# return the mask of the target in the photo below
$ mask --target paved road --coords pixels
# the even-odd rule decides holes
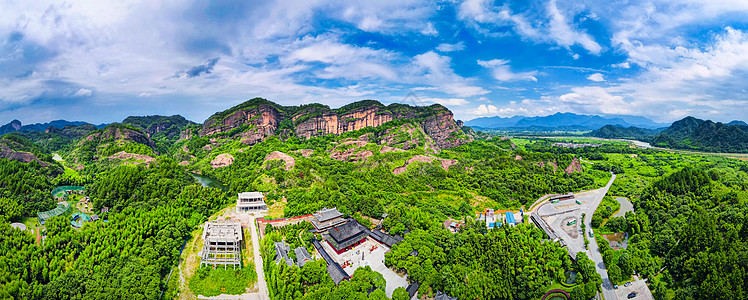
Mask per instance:
[[[618,298],[613,288],[608,276],[606,267],[605,266],[595,238],[590,238],[588,256],[594,262],[597,271],[603,279],[602,289],[603,295],[606,300],[617,300]],[[597,195],[594,202],[589,205],[587,209],[584,222],[588,231],[592,228],[591,223],[592,217],[595,211],[601,202],[603,198],[616,178],[616,175],[611,173],[612,177],[606,186],[600,189],[593,191],[597,193]],[[586,231],[584,234],[588,234]]]
[[[255,216],[251,216],[250,221],[250,228],[252,241],[252,245],[254,257],[254,262],[256,270],[257,275],[258,275],[259,295],[261,299],[269,299],[267,285],[264,277],[263,266],[263,262],[260,253],[260,247],[256,224],[255,220]]]

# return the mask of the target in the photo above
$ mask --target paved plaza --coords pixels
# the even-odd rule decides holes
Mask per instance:
[[[401,276],[385,266],[384,261],[384,256],[389,248],[375,241],[367,236],[366,241],[350,250],[338,255],[327,242],[322,242],[321,244],[333,259],[340,264],[351,277],[356,269],[360,267],[370,266],[373,270],[383,275],[386,282],[386,286],[385,290],[388,297],[392,297],[393,291],[398,287],[406,288],[408,284],[406,275]]]

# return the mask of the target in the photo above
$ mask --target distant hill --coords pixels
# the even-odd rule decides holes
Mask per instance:
[[[484,128],[504,128],[515,127],[518,122],[526,117],[522,116],[504,117],[495,116],[493,117],[484,117],[478,118],[465,122],[465,125],[473,127]]]
[[[164,116],[156,115],[149,116],[130,116],[123,120],[122,124],[130,125],[140,129],[150,137],[153,138],[158,138],[163,137],[169,139],[175,139],[179,138],[180,131],[185,127],[189,125],[197,125],[194,122],[187,120],[181,115]]]
[[[589,133],[589,136],[597,137],[601,138],[622,139],[632,139],[644,141],[649,141],[653,139],[655,135],[661,131],[661,129],[650,129],[634,127],[635,126],[626,127],[611,125],[606,125],[598,129],[593,131]]]
[[[38,123],[27,125],[22,126],[20,130],[37,131],[44,131],[51,126],[58,128],[62,128],[69,125],[79,126],[82,125],[90,123],[79,121],[54,120],[48,123]]]
[[[600,128],[606,125],[614,125],[626,127],[634,126],[651,129],[667,126],[667,125],[654,122],[644,117],[620,115],[603,117],[595,115],[583,115],[571,113],[557,113],[555,114],[546,116],[528,117],[516,116],[508,118],[494,117],[487,117],[477,118],[466,122],[465,125],[475,127],[487,129],[508,128],[537,128],[546,130],[550,129],[563,130],[592,130]]]
[[[9,123],[2,126],[0,126],[0,135],[20,130],[22,126],[21,122],[18,120],[14,120]]]
[[[46,123],[38,123],[26,125],[22,125],[21,121],[17,120],[14,120],[9,123],[0,127],[0,135],[12,132],[21,131],[29,132],[30,131],[37,131],[44,132],[50,127],[54,127],[60,129],[66,126],[72,125],[73,126],[78,126],[88,124],[87,122],[79,121],[56,120]],[[108,124],[101,124],[95,126],[98,128],[102,128]]]
[[[740,125],[730,125],[719,122],[715,123],[710,120],[702,120],[690,116],[678,121],[677,121],[654,137],[651,143],[655,146],[672,148],[689,149],[713,152],[748,152],[748,126]]]
[[[747,123],[743,121],[738,120],[734,120],[725,124],[727,125],[731,125],[744,126],[748,126],[748,123]]]

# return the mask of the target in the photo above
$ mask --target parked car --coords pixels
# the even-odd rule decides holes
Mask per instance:
[[[623,285],[626,287],[628,287],[632,285],[634,283],[632,282],[627,282]]]
[[[589,237],[593,237],[594,236],[593,231],[589,231]]]
[[[629,299],[633,298],[637,296],[636,292],[631,292],[633,293],[628,294],[627,298]]]
[[[618,285],[613,285],[614,290],[615,289],[618,289]]]

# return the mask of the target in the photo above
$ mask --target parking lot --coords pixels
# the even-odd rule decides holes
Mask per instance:
[[[597,193],[588,193],[577,193],[573,199],[562,200],[557,203],[547,202],[538,207],[537,212],[541,217],[566,243],[570,251],[575,254],[581,251],[585,251],[583,233],[581,227],[582,221],[581,217],[582,213],[588,211],[591,205],[595,205],[595,200],[598,195]],[[567,225],[571,220],[576,220],[576,224]],[[576,204],[577,200],[582,204]]]
[[[631,285],[627,287],[622,284],[615,290],[618,299],[628,299],[627,296],[632,292],[636,292],[637,295],[631,299],[642,300],[655,300],[651,293],[649,289],[646,285],[646,281],[643,279],[638,279],[633,281]],[[635,275],[635,279],[637,278]]]

